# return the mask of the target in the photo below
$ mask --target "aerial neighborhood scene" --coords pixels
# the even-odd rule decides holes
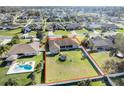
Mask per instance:
[[[41,7],[17,7],[13,6],[9,7],[5,6],[6,7],[0,7],[0,86],[124,86],[124,7],[75,7]]]

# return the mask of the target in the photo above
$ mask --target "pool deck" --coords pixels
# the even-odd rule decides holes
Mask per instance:
[[[14,68],[18,65],[22,65],[21,64],[21,63],[15,63],[11,65],[7,73],[8,74],[13,74],[20,73],[33,72],[34,70],[35,65],[35,61],[30,61],[30,62],[26,62],[22,63],[23,64],[28,64],[29,65],[30,64],[32,67],[32,69],[28,70],[20,69],[22,70],[17,70]],[[30,63],[31,62],[31,64]]]

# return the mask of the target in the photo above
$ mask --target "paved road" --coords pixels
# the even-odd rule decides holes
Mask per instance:
[[[12,37],[10,36],[0,36],[0,40],[8,39],[12,39]]]

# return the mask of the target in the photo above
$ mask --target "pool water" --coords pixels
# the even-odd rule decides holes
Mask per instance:
[[[16,70],[31,70],[32,68],[32,66],[27,64],[22,64],[24,65],[20,65],[16,66]]]

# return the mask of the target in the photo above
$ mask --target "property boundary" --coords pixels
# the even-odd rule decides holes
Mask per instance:
[[[94,78],[100,76],[102,75],[91,76],[87,77],[74,78],[76,79],[63,80],[53,82],[49,82],[47,83],[46,80],[47,76],[46,78],[46,50],[45,48],[44,57],[44,80],[45,84],[50,84],[58,83],[61,82],[59,83],[64,82],[75,80],[83,79]],[[48,38],[46,44],[48,41],[49,40],[57,40],[55,39],[60,40],[63,38]],[[78,42],[79,42],[77,38],[75,38]],[[102,76],[104,75],[103,73]]]

